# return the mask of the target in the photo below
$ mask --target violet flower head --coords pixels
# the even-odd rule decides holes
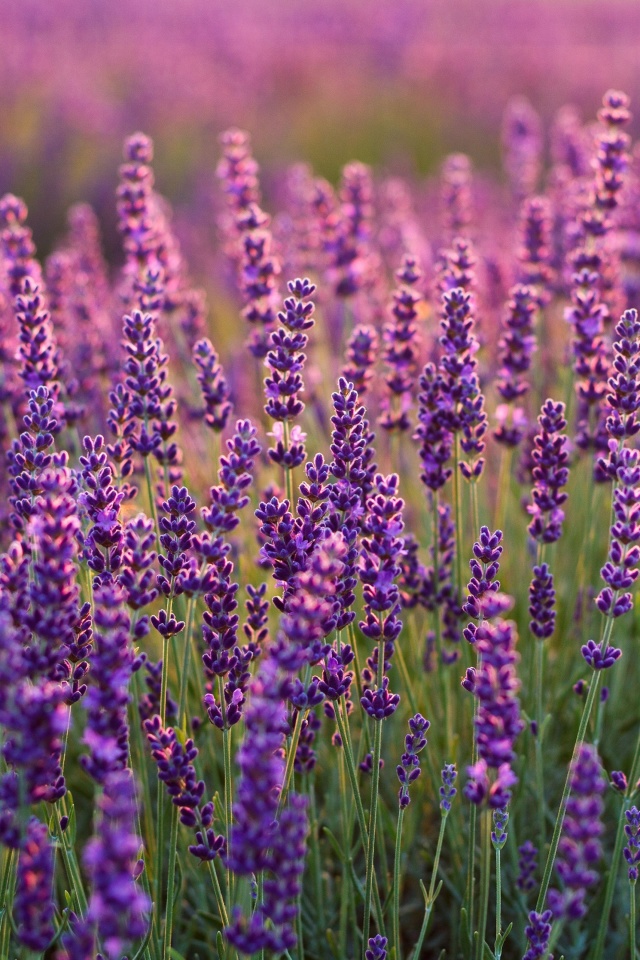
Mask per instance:
[[[387,949],[388,939],[379,934],[368,940],[368,948],[365,952],[365,960],[386,960],[387,956]]]
[[[389,668],[394,645],[402,629],[402,623],[398,615],[401,607],[399,589],[396,581],[401,572],[399,558],[403,548],[402,532],[404,528],[402,513],[404,502],[397,495],[399,478],[394,474],[385,477],[379,474],[375,477],[375,491],[368,500],[359,574],[363,587],[364,611],[365,619],[358,624],[363,634],[376,644],[373,655],[367,659],[367,665],[363,673],[365,692],[362,699],[363,708],[378,719],[381,709],[384,713],[393,705],[385,686],[378,691],[379,696],[374,706],[371,687],[375,681],[380,686],[381,679]],[[378,661],[382,654],[383,662]]]
[[[603,134],[596,139],[597,148],[595,190],[594,188],[595,209],[602,214],[603,218],[608,218],[613,210],[618,206],[620,192],[624,183],[624,177],[628,164],[628,148],[631,140],[622,128],[631,120],[631,114],[628,108],[630,102],[627,95],[619,91],[609,90],[603,98],[603,106],[598,114],[598,118],[605,128]],[[605,219],[603,225],[605,229],[611,225]]]
[[[545,910],[542,914],[535,911],[531,911],[528,916],[529,923],[525,928],[525,935],[528,940],[528,949],[521,960],[537,960],[547,957],[553,917],[552,910]]]
[[[154,566],[157,556],[153,548],[156,541],[153,521],[141,513],[125,524],[123,542],[123,560],[117,579],[125,593],[127,605],[134,610],[142,609],[156,598],[158,591],[155,585],[156,576]]]
[[[369,283],[372,265],[371,236],[371,224],[373,213],[373,188],[371,170],[362,163],[354,162],[344,166],[339,193],[340,205],[328,223],[329,228],[325,234],[325,250],[328,255],[328,278],[333,285],[337,296],[346,297],[353,295]]]
[[[543,404],[538,421],[539,431],[534,440],[534,446],[532,454],[534,486],[532,492],[533,504],[527,508],[532,517],[528,529],[530,535],[541,543],[553,543],[561,537],[564,512],[561,508],[568,496],[562,489],[567,483],[569,474],[568,463],[567,438],[562,433],[566,425],[564,404],[549,399]]]
[[[527,424],[527,419],[523,409],[513,406],[530,390],[526,375],[531,366],[532,356],[536,346],[533,324],[536,306],[533,287],[518,285],[512,289],[505,324],[506,329],[499,343],[500,368],[497,389],[504,402],[496,411],[498,426],[493,433],[497,441],[509,446],[517,446],[523,438]]]
[[[198,368],[197,379],[200,385],[204,406],[203,414],[206,425],[216,432],[220,432],[225,428],[233,406],[229,400],[229,388],[221,365],[211,342],[207,337],[197,341],[194,345],[192,353],[194,363]]]
[[[420,441],[421,480],[429,490],[435,491],[441,488],[451,476],[452,470],[448,465],[452,455],[454,440],[454,434],[451,428],[455,405],[448,382],[432,363],[425,366],[419,382],[420,388],[418,414],[418,424],[414,438]]]
[[[33,242],[31,229],[26,225],[28,210],[23,200],[11,194],[5,194],[0,200],[0,246],[5,262],[5,268],[9,282],[9,293],[14,298],[21,293],[24,279],[28,277],[36,284],[41,283],[41,272],[39,264],[35,257],[35,246]]]
[[[503,551],[501,529],[492,533],[487,526],[482,526],[480,532],[479,540],[473,544],[473,557],[469,563],[472,576],[468,584],[468,595],[466,601],[462,606],[462,611],[471,618],[481,622],[486,619],[491,619],[506,611],[511,601],[499,592],[501,582],[496,579],[500,564],[499,559]],[[471,624],[464,632],[465,638],[471,643],[475,643],[477,627]]]
[[[287,436],[288,425],[297,418],[305,406],[299,395],[304,391],[302,371],[306,358],[304,350],[309,340],[305,332],[313,325],[314,302],[309,299],[315,291],[315,285],[306,279],[297,279],[287,284],[292,297],[285,298],[283,311],[277,315],[282,327],[271,333],[270,340],[271,348],[267,354],[265,362],[271,372],[265,379],[266,413],[275,421],[283,424],[282,434],[275,447],[268,451],[271,459],[282,466],[293,468],[303,462],[305,455],[304,445],[296,442],[292,434]]]
[[[540,118],[529,101],[523,97],[513,97],[508,103],[504,115],[502,137],[504,164],[515,199],[520,202],[534,191],[540,172],[542,145],[542,131]]]
[[[388,393],[384,401],[385,408],[379,422],[383,429],[405,431],[410,427],[409,414],[417,364],[418,333],[416,323],[418,316],[418,305],[423,298],[415,287],[421,277],[415,257],[405,255],[402,266],[396,273],[399,284],[393,295],[393,320],[384,326],[383,337],[385,344],[384,358],[388,371],[385,380]]]
[[[616,473],[619,451],[625,443],[629,444],[640,430],[638,411],[640,407],[640,322],[636,309],[631,309],[624,312],[615,329],[617,339],[613,345],[614,357],[611,375],[608,380],[609,390],[606,397],[607,406],[605,426],[609,441],[609,456],[598,460],[596,470],[596,479],[616,479]]]
[[[441,169],[441,192],[443,212],[443,225],[450,237],[465,236],[471,220],[472,190],[472,166],[469,157],[464,154],[459,153],[446,156]]]
[[[409,787],[421,774],[419,753],[427,744],[426,733],[431,723],[421,715],[417,714],[409,720],[410,733],[405,736],[405,751],[401,758],[401,762],[396,768],[397,775],[401,785],[398,795],[400,808],[405,809],[410,803]]]
[[[130,770],[121,770],[110,775],[105,782],[103,792],[97,802],[100,813],[99,830],[84,850],[83,861],[92,883],[92,890],[87,917],[88,923],[95,928],[108,960],[118,960],[134,941],[144,936],[147,926],[147,918],[151,903],[134,879],[141,840],[135,833],[135,786]]]
[[[556,616],[555,609],[555,601],[556,597],[553,576],[547,563],[543,563],[533,567],[533,577],[529,589],[529,614],[531,618],[529,627],[533,635],[541,641],[550,637],[554,633]]]
[[[374,328],[366,325],[357,325],[348,339],[346,357],[347,361],[342,368],[341,377],[352,383],[360,398],[364,396],[374,375],[374,367],[377,357],[379,345],[378,336]]]
[[[442,785],[439,789],[440,801],[440,807],[442,816],[447,816],[451,809],[452,802],[457,793],[457,789],[454,785],[457,778],[457,770],[455,764],[445,764],[441,772]]]
[[[517,256],[520,262],[518,281],[531,288],[535,305],[542,309],[550,299],[549,287],[551,276],[549,263],[551,255],[551,212],[549,202],[543,197],[530,197],[523,204],[521,214],[521,246]]]
[[[460,470],[466,479],[477,481],[483,472],[484,461],[481,455],[485,447],[484,438],[487,428],[487,416],[484,410],[484,397],[481,392],[476,368],[477,364],[475,357],[479,345],[473,333],[473,319],[470,294],[458,287],[443,294],[443,318],[440,323],[443,333],[439,339],[444,351],[440,364],[448,378],[447,385],[453,408],[450,423],[451,430],[461,435],[460,446],[469,459],[459,461]]]
[[[12,495],[10,499],[12,510],[10,517],[11,524],[16,532],[24,535],[29,522],[34,513],[38,496],[42,493],[41,478],[51,467],[66,464],[66,455],[56,454],[54,447],[54,436],[59,430],[60,425],[53,415],[54,401],[47,387],[41,387],[36,391],[32,391],[29,397],[28,410],[23,419],[25,429],[7,452],[8,471]]]
[[[219,139],[224,150],[215,173],[221,182],[230,210],[236,215],[248,208],[251,203],[260,203],[260,194],[258,176],[258,165],[252,155],[249,135],[244,131],[233,128],[224,132]]]
[[[631,884],[636,884],[638,877],[638,864],[640,864],[640,811],[634,806],[625,812],[626,823],[624,829],[626,840],[626,844],[623,850],[623,854],[628,865],[628,877]]]
[[[562,836],[559,843],[556,864],[556,871],[562,883],[562,890],[553,889],[549,890],[549,904],[556,918],[578,919],[585,915],[587,909],[584,902],[587,889],[598,881],[598,874],[595,868],[602,855],[600,839],[604,829],[601,820],[604,808],[603,795],[606,789],[606,783],[596,750],[593,746],[582,743],[571,767],[571,794],[567,804]]]
[[[23,381],[27,394],[41,386],[47,387],[58,405],[56,413],[58,417],[64,412],[58,401],[60,386],[58,379],[58,354],[52,324],[39,285],[28,275],[22,282],[21,289],[15,300],[16,319],[19,327],[19,345],[18,349],[19,375]]]
[[[613,512],[614,520],[611,530],[608,560],[601,569],[601,576],[606,584],[596,599],[597,608],[605,615],[616,618],[632,610],[632,597],[629,590],[639,575],[638,565],[640,561],[640,467],[638,451],[623,447],[618,456],[617,477],[618,482],[613,495]]]
[[[27,826],[26,835],[19,853],[17,870],[15,900],[13,910],[19,941],[26,947],[36,952],[43,952],[54,938],[54,906],[52,901],[54,866],[54,851],[49,838],[47,826],[32,816]]]
[[[82,469],[83,492],[79,495],[79,500],[86,511],[92,524],[84,540],[83,553],[91,570],[100,576],[102,581],[112,578],[118,571],[122,561],[122,526],[119,520],[119,510],[125,495],[114,485],[113,470],[108,458],[104,438],[98,434],[94,440],[87,436],[83,438],[84,455],[79,458]]]
[[[518,876],[516,880],[516,886],[524,893],[531,891],[536,885],[534,874],[537,868],[537,849],[531,841],[527,840],[523,845],[518,848],[519,859],[518,860]]]

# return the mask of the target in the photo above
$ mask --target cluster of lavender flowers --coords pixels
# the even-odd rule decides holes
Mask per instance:
[[[593,957],[604,956],[625,925],[635,953],[635,887],[638,874],[640,751],[631,741],[639,719],[627,685],[633,683],[633,590],[640,571],[640,321],[632,300],[640,226],[640,169],[624,127],[630,118],[626,96],[610,90],[594,130],[565,113],[556,122],[549,175],[543,178],[542,125],[530,103],[514,100],[507,109],[503,145],[510,191],[474,175],[470,159],[453,154],[424,196],[442,198],[441,216],[425,223],[412,185],[355,162],[345,166],[337,189],[300,166],[264,195],[247,133],[223,133],[218,177],[223,196],[221,256],[202,260],[225,290],[210,324],[203,295],[192,284],[168,205],[155,186],[152,141],[141,132],[127,138],[116,202],[124,263],[109,278],[93,213],[85,206],[71,214],[67,236],[43,268],[38,261],[25,203],[10,194],[0,200],[0,443],[2,447],[0,555],[0,957],[28,950],[68,960],[187,957],[215,943],[219,956],[357,956],[361,960],[419,958],[454,933],[465,960],[486,952],[538,958],[594,940]],[[629,881],[629,922],[614,895],[624,857]],[[631,667],[608,690],[599,684],[624,651]],[[628,772],[613,771],[610,806],[603,799],[613,744]],[[477,658],[458,687],[452,675],[463,648]],[[239,313],[253,326],[250,341],[239,348],[233,320]],[[605,889],[595,919],[587,898],[600,879]],[[573,757],[556,814],[562,758]],[[617,802],[618,834],[611,845],[606,820]],[[467,591],[461,569],[474,531]],[[462,804],[453,757],[466,771]],[[524,774],[532,754],[535,792]],[[564,311],[571,328],[553,323]],[[266,214],[274,196],[283,209]]]

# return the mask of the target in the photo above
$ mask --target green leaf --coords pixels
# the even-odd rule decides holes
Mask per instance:
[[[496,949],[501,951],[503,946],[513,927],[513,922],[511,922],[502,934],[497,938],[496,943]]]
[[[347,859],[337,839],[330,829],[325,825],[322,829],[322,833],[327,836],[334,852],[339,859],[341,863],[346,864]]]
[[[145,951],[149,943],[153,928],[153,922],[154,904],[152,903],[151,911],[149,917],[149,921],[147,931],[143,940],[140,946],[131,960],[139,960]]]
[[[221,931],[218,931],[216,935],[216,948],[218,956],[218,960],[224,960],[225,954],[225,949],[223,937]]]

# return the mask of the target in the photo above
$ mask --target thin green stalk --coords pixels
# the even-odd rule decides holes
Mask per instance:
[[[157,539],[159,544],[160,533],[157,510],[153,488],[150,465],[148,456],[143,457],[144,463],[145,476],[151,514],[154,524]]]
[[[428,893],[425,894],[425,911],[422,925],[416,945],[411,955],[411,960],[420,960],[421,951],[428,928],[435,900],[440,888],[440,884],[436,890],[436,884],[440,858],[443,844],[448,814],[448,812],[443,812],[432,870]],[[421,884],[424,894],[424,886]]]
[[[567,805],[571,790],[572,763],[570,763],[565,782],[545,866],[536,906],[536,912],[541,913],[544,907],[565,815]],[[602,671],[594,671],[580,722],[572,755],[572,762],[585,738],[587,728],[595,700],[598,694],[602,677]]]
[[[61,827],[61,815],[59,803],[55,803],[53,808],[56,821],[57,835],[63,860],[71,888],[76,901],[76,908],[80,916],[85,916],[88,908],[88,903],[75,851],[69,844],[67,834]]]
[[[223,755],[224,777],[224,816],[227,858],[228,862],[231,857],[232,798],[231,736],[231,729],[227,727],[226,718],[226,707],[224,697],[224,690],[223,679],[219,676],[218,681],[219,696],[223,722]],[[232,873],[227,865],[226,872],[226,884],[230,903],[232,899]]]
[[[11,927],[10,922],[17,863],[17,851],[5,847],[3,868],[0,883],[0,909],[2,913],[0,920],[0,957],[8,956],[8,950]]]
[[[545,801],[544,790],[544,771],[542,745],[543,715],[543,704],[542,697],[544,662],[544,641],[535,637],[536,663],[535,683],[536,687],[536,715],[537,727],[535,739],[535,768],[538,814],[539,822],[539,849],[543,851],[546,841]]]
[[[351,846],[353,819],[347,807],[347,790],[344,749],[338,751],[338,761],[339,785],[340,789],[343,847],[345,858],[343,862],[339,926],[339,950],[340,956],[346,956],[347,948],[347,924],[352,893],[348,860],[349,853]]]
[[[491,810],[487,808],[482,811],[481,817],[482,839],[481,862],[480,897],[480,911],[479,934],[477,942],[477,960],[482,960],[484,952],[484,944],[486,933],[490,885],[491,863]]]
[[[451,749],[452,732],[448,677],[447,671],[443,669],[441,628],[440,621],[440,606],[436,603],[434,609],[434,628],[436,648],[438,659],[438,667],[437,671],[444,718],[445,740],[448,753]],[[432,525],[434,581],[436,592],[439,588],[439,504],[438,492],[434,491],[432,495]]]
[[[395,952],[395,960],[400,960],[401,956],[400,949],[400,927],[399,923],[400,907],[400,868],[402,840],[402,831],[405,809],[401,806],[399,810],[396,834],[394,865],[393,894],[393,940]]]
[[[318,820],[315,790],[314,773],[305,775],[304,793],[309,796],[310,822],[311,831],[310,836],[315,895],[315,910],[317,927],[318,949],[322,945],[324,934],[327,927],[324,905],[324,897],[323,890],[320,852],[318,840]]]
[[[629,885],[630,899],[629,935],[630,939],[630,956],[631,960],[635,960],[636,956],[636,896],[635,898],[636,885],[636,881],[630,881]]]
[[[382,720],[375,720],[373,744],[371,801],[366,858],[366,871],[363,928],[363,957],[368,944],[370,924],[370,915],[375,873],[374,862],[379,782],[379,765],[381,756],[382,734]],[[380,649],[379,656],[384,657],[384,653]]]
[[[171,817],[169,857],[167,889],[167,898],[162,956],[164,960],[170,960],[172,953],[172,946],[173,924],[175,892],[175,880],[178,836],[179,814],[178,807],[172,803]]]
[[[496,904],[496,933],[494,955],[495,960],[500,960],[502,953],[502,948],[500,944],[500,940],[502,932],[502,899],[501,876],[501,850],[498,846],[495,850],[496,875],[495,878]]]
[[[507,515],[507,506],[509,497],[511,473],[511,468],[513,456],[513,448],[509,446],[503,446],[501,453],[498,483],[494,517],[494,529],[504,529]]]
[[[456,577],[456,596],[458,603],[461,603],[463,588],[462,561],[462,509],[460,483],[460,472],[457,464],[460,457],[459,437],[456,432],[454,442],[453,494],[454,504],[455,526]]]
[[[625,813],[629,809],[631,802],[631,794],[634,790],[640,771],[640,733],[637,741],[626,793],[619,815],[616,837],[608,874],[604,900],[596,940],[590,956],[595,960],[603,955],[605,939],[609,924],[609,919],[612,906],[617,878],[618,867],[625,835],[624,828],[626,821]]]
[[[197,598],[193,596],[189,598],[187,611],[183,659],[180,680],[180,686],[178,716],[178,726],[180,730],[185,730],[187,700],[188,678],[192,648],[192,633],[195,610],[197,602]]]
[[[210,860],[208,864],[217,905],[224,926],[228,926],[229,920],[224,899],[217,874],[215,868],[215,862]]]

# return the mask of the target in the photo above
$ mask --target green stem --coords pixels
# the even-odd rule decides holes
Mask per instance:
[[[400,949],[399,915],[400,913],[400,869],[402,838],[402,829],[405,810],[404,807],[400,807],[398,817],[396,836],[394,864],[393,897],[393,940],[395,952],[395,960],[400,960],[401,956]]]
[[[565,815],[567,805],[571,790],[571,782],[573,761],[585,738],[587,728],[595,700],[599,691],[603,671],[594,671],[580,722],[572,755],[572,761],[569,766],[555,823],[536,906],[536,912],[541,913],[544,907]]]
[[[456,565],[456,599],[460,604],[463,592],[462,557],[462,509],[460,483],[460,477],[458,463],[460,456],[459,437],[456,432],[454,443],[453,493],[454,501],[455,526],[456,530],[455,535]]]
[[[538,814],[539,820],[539,849],[544,850],[546,838],[544,783],[544,770],[542,746],[543,700],[542,696],[544,663],[544,641],[536,637],[535,641],[536,647],[536,672],[535,676],[536,690],[536,715],[537,727],[535,739],[535,765]]]
[[[172,803],[171,814],[170,843],[168,871],[166,915],[162,958],[168,960],[172,954],[172,944],[174,909],[176,861],[177,855],[178,828],[179,822],[178,817],[179,811],[176,805]]]
[[[229,920],[223,895],[219,880],[215,868],[215,862],[210,860],[208,864],[217,905],[224,926],[228,926]]]
[[[227,863],[230,859],[232,816],[232,777],[231,754],[231,731],[226,722],[226,707],[224,697],[224,685],[222,677],[218,677],[219,698],[223,721],[223,753],[224,775],[224,816],[227,858]],[[232,899],[232,873],[227,865],[226,872],[226,884],[230,903]]]
[[[636,886],[636,882],[630,882],[630,912],[629,925],[630,947],[630,956],[631,960],[635,960],[636,956],[636,899],[635,894]]]
[[[497,847],[495,851],[496,871],[495,883],[496,895],[496,939],[494,953],[495,960],[500,960],[502,953],[502,949],[499,943],[502,932],[502,921],[501,917],[502,911],[501,871],[501,849]]]
[[[368,946],[371,906],[375,872],[374,867],[374,862],[379,782],[379,767],[381,755],[382,737],[382,720],[375,720],[373,743],[371,804],[368,834],[368,840],[366,856],[366,869],[365,892],[363,927],[363,957]],[[379,656],[384,659],[384,650],[379,648]]]
[[[486,933],[490,884],[491,862],[491,810],[487,808],[482,811],[481,817],[482,837],[482,847],[480,893],[480,911],[479,934],[477,942],[477,960],[482,960],[484,952],[484,944]]]
[[[189,598],[187,612],[185,636],[185,642],[180,683],[179,705],[178,712],[178,728],[185,731],[187,700],[188,678],[192,648],[192,633],[195,609],[198,598],[194,596]]]
[[[420,960],[420,955],[431,917],[436,894],[436,884],[440,858],[443,844],[448,813],[443,813],[441,821],[429,888],[426,899],[425,910],[423,921],[418,940],[411,956],[411,960]]]
[[[54,812],[62,857],[70,884],[76,901],[76,908],[81,918],[87,914],[88,903],[75,851],[69,844],[67,834],[61,829],[61,816],[59,803],[54,803]]]

